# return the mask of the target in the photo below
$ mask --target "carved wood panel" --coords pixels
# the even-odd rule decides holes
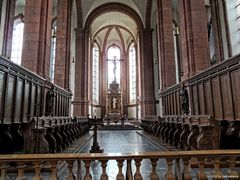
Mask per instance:
[[[206,100],[205,99],[206,109],[206,114],[210,114],[213,115],[213,105],[212,100],[211,85],[209,80],[207,81],[205,81],[204,84],[204,92]]]
[[[234,119],[233,107],[232,96],[229,78],[228,74],[224,74],[220,76],[221,84],[221,93],[223,109],[224,114],[222,115],[224,115],[224,119]]]
[[[13,76],[9,75],[8,74],[7,86],[7,90],[5,99],[4,108],[4,115],[3,122],[4,124],[8,124],[12,123],[13,109],[14,92],[15,84],[15,80]]]
[[[28,119],[30,115],[29,110],[29,103],[30,99],[29,101],[30,86],[30,82],[25,82],[25,90],[24,95],[23,110],[23,122],[28,122]]]
[[[233,101],[235,113],[235,119],[240,119],[240,94],[239,96],[240,90],[240,77],[239,72],[240,74],[239,70],[234,70],[236,71],[231,72],[230,77],[231,75],[231,81],[233,96],[232,94],[233,98]]]
[[[219,119],[223,119],[223,113],[222,113],[223,111],[222,106],[221,95],[219,82],[219,78],[217,77],[216,77],[212,79],[212,91],[214,92],[213,95],[213,102],[214,106],[215,118]]]
[[[23,86],[23,80],[19,78],[18,79],[17,81],[16,92],[15,104],[14,108],[15,106],[14,115],[14,123],[19,123],[23,120],[21,118],[22,108],[22,102]]]
[[[199,114],[206,114],[205,105],[205,101],[204,88],[202,83],[199,83],[198,86],[198,94],[199,108]]]

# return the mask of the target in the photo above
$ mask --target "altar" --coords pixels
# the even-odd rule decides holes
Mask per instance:
[[[115,123],[120,120],[123,116],[122,98],[122,94],[119,88],[119,84],[115,81],[113,81],[110,85],[110,87],[108,91],[107,90],[106,99],[106,114],[105,118],[110,119],[110,120],[115,122]]]

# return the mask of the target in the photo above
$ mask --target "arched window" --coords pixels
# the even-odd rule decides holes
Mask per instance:
[[[116,81],[119,85],[120,87],[120,60],[119,62],[120,58],[120,49],[118,47],[114,46],[113,46],[108,49],[108,61],[109,59],[108,64],[108,86],[114,81]],[[115,78],[117,79],[114,79]]]
[[[240,0],[226,0],[225,3],[226,1],[227,14],[229,26],[230,35],[232,50],[232,54],[233,56],[240,53],[239,44],[240,46]]]
[[[178,84],[181,80],[181,68],[179,47],[179,30],[178,26],[174,23],[176,22],[173,22],[173,30],[174,46],[174,53],[175,59],[176,75],[176,81]]]
[[[92,49],[92,94],[93,102],[98,103],[99,103],[99,49],[97,45],[95,43]]]
[[[51,49],[50,64],[50,69],[49,73],[50,73],[49,75],[51,82],[54,82],[54,78],[55,66],[56,48],[56,33],[57,27],[56,22],[55,20],[52,24],[51,35]]]
[[[136,50],[134,46],[134,43],[132,43],[129,49],[129,82],[130,102],[134,100],[136,100]]]
[[[22,46],[23,42],[23,38],[24,24],[22,20],[22,19],[19,18],[14,21],[13,36],[12,41],[11,56],[11,60],[16,63],[20,65],[21,65]]]

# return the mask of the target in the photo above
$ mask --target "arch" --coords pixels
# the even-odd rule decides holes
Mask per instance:
[[[151,16],[152,12],[151,14],[152,6],[152,0],[148,0],[147,2],[146,11],[146,21],[145,25],[146,23],[146,28],[150,28],[151,26]]]
[[[139,29],[141,29],[141,31],[144,27],[143,23],[140,17],[137,12],[130,7],[124,4],[120,3],[108,3],[101,5],[94,9],[88,16],[85,22],[85,29],[89,30],[90,27],[93,21],[99,16],[107,12],[111,12],[114,11],[123,13],[127,15],[134,20],[137,25],[138,25]]]

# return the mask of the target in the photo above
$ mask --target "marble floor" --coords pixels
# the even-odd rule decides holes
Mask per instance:
[[[139,133],[135,130],[126,130],[118,131],[98,131],[98,142],[101,148],[104,149],[104,153],[117,153],[144,152],[164,151],[165,149],[163,146],[157,145],[153,143]],[[117,162],[114,160],[109,160],[107,166],[107,173],[109,177],[109,180],[115,180],[118,172]],[[101,167],[101,163],[98,161],[93,161],[91,165],[90,171],[93,179],[99,179],[102,170]],[[151,171],[151,165],[150,160],[144,159],[142,162],[141,171],[143,178],[147,180],[149,175]],[[158,161],[157,171],[160,179],[164,179],[164,176],[167,170],[166,168],[167,166],[166,162],[163,158]],[[92,145],[92,139],[87,143],[80,149],[79,149],[78,153],[88,153]],[[126,174],[126,162],[124,162],[123,174]],[[132,169],[134,174],[135,170],[135,166],[132,160]],[[85,170],[86,169],[82,168],[82,173],[80,174],[85,174]],[[82,163],[82,167],[84,166]]]

